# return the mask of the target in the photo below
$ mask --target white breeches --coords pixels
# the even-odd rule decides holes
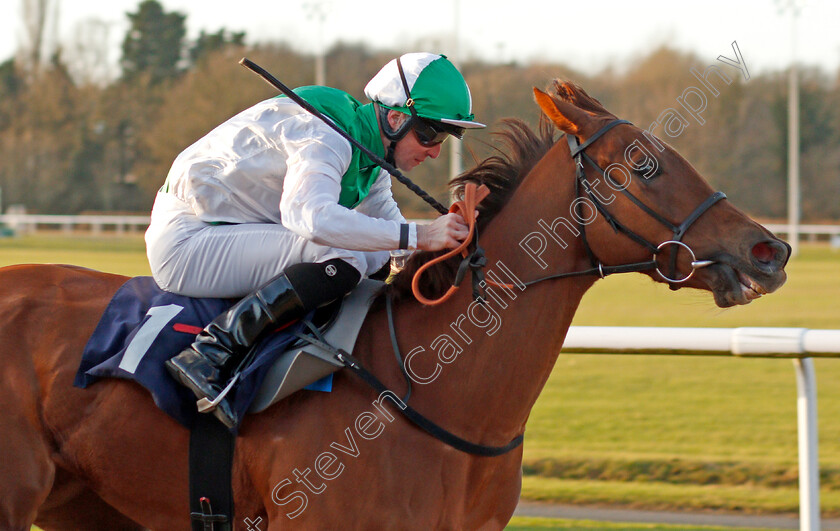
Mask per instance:
[[[317,244],[303,238],[278,224],[247,223],[228,225],[213,225],[203,222],[190,212],[182,202],[169,194],[158,194],[150,225],[145,236],[148,256],[153,277],[162,289],[179,294],[196,297],[240,298],[250,293],[294,264],[323,261],[335,258],[344,260],[356,268],[364,278],[376,272],[388,262],[390,255],[388,251],[369,252],[344,250]]]

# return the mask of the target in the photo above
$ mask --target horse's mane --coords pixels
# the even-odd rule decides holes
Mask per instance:
[[[555,143],[555,128],[544,116],[540,122],[539,131],[535,132],[523,121],[516,119],[502,120],[503,130],[494,134],[502,147],[494,146],[495,153],[451,181],[449,185],[452,196],[460,200],[463,196],[465,184],[469,183],[484,184],[491,190],[490,195],[482,201],[478,208],[477,231],[481,233],[506,204],[524,177]],[[425,296],[431,298],[439,297],[452,283],[461,257],[455,257],[431,268],[424,273],[422,289]],[[445,253],[445,251],[429,252],[421,251],[413,254],[402,271],[397,274],[389,284],[389,289],[394,297],[398,299],[411,293],[411,283],[414,273],[426,262]]]
[[[520,119],[502,119],[502,131],[493,134],[499,142],[493,148],[496,153],[480,162],[473,168],[453,179],[449,184],[453,197],[461,200],[466,183],[486,184],[492,193],[479,206],[477,228],[479,235],[507,203],[523,179],[556,142],[556,130],[552,122],[542,115],[537,133]],[[555,79],[548,91],[555,97],[593,114],[610,114],[598,100],[590,96],[578,84]],[[461,257],[454,257],[425,271],[421,288],[425,297],[434,298],[440,297],[453,282]],[[387,288],[395,299],[411,295],[411,281],[416,271],[428,261],[445,253],[445,251],[429,252],[420,251],[413,254],[403,269],[392,279]]]

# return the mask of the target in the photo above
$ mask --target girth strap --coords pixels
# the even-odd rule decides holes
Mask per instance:
[[[192,531],[229,531],[233,530],[234,506],[231,482],[233,456],[235,444],[235,436],[225,426],[210,415],[197,415],[191,429],[189,448],[189,489]]]

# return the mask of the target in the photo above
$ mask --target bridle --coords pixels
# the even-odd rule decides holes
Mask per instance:
[[[575,181],[576,218],[581,239],[593,268],[587,270],[555,274],[523,283],[522,287],[538,283],[546,280],[576,276],[597,275],[603,278],[611,274],[655,270],[662,279],[669,283],[672,290],[679,289],[680,285],[690,279],[696,270],[714,264],[714,260],[698,260],[694,252],[682,239],[691,225],[716,203],[727,196],[720,191],[714,193],[693,210],[681,224],[675,225],[648,206],[603,170],[585,151],[592,144],[615,126],[632,123],[626,120],[616,119],[605,125],[583,143],[574,135],[565,135],[576,170]],[[586,235],[586,225],[582,211],[582,200],[586,196],[616,233],[620,232],[635,242],[652,252],[652,260],[615,266],[604,265],[591,248]],[[601,199],[594,193],[585,173],[584,161],[597,170],[604,178],[613,184],[612,188],[619,191],[649,216],[673,232],[672,238],[657,244],[652,243],[630,229],[615,218],[609,211]],[[680,246],[690,254],[692,271],[682,278],[676,278],[677,256]],[[674,247],[670,256],[668,273],[663,273],[655,257],[670,246]]]
[[[576,136],[566,135],[572,157],[576,166],[575,193],[577,199],[583,199],[582,191],[615,231],[620,232],[652,252],[652,260],[615,266],[604,266],[588,244],[579,201],[577,213],[579,232],[592,265],[591,269],[579,271],[559,273],[520,284],[520,288],[550,279],[589,275],[605,276],[616,273],[647,271],[654,269],[674,290],[690,278],[697,269],[713,264],[713,260],[697,260],[694,251],[681,240],[691,225],[716,203],[726,197],[723,192],[716,192],[704,201],[679,225],[675,225],[653,210],[610,177],[584,151],[614,126],[631,123],[625,120],[614,120],[604,126],[582,144]],[[650,242],[618,221],[595,194],[585,177],[584,160],[595,168],[619,190],[644,212],[673,232],[672,238],[657,245]],[[491,446],[470,442],[441,427],[407,405],[411,392],[411,379],[406,371],[405,363],[398,344],[394,324],[391,295],[386,294],[387,319],[393,351],[407,387],[406,395],[400,402],[399,411],[411,422],[438,440],[456,449],[470,454],[489,457],[503,455],[522,443],[523,435],[516,436],[505,445]],[[397,397],[352,354],[328,345],[311,326],[316,337],[298,336],[333,353],[335,359],[383,396],[387,393]],[[473,272],[473,297],[486,302],[486,296],[480,293],[480,285],[486,286],[481,270],[487,262],[482,249],[476,243],[473,251],[462,262],[456,277],[455,285],[459,284],[469,269]],[[691,255],[691,272],[683,278],[676,279],[677,252],[681,246]],[[655,257],[669,246],[676,246],[670,257],[670,269],[667,276],[660,270]]]
[[[682,239],[693,223],[715,204],[727,196],[722,192],[715,192],[692,211],[682,223],[676,225],[652,209],[613,178],[606,172],[586,153],[586,149],[611,129],[619,125],[632,123],[626,120],[616,119],[603,126],[583,143],[574,135],[565,135],[575,167],[575,198],[572,203],[578,227],[572,230],[580,237],[592,267],[584,270],[557,273],[516,284],[521,289],[548,280],[592,275],[603,277],[618,273],[640,272],[654,270],[675,291],[699,269],[716,263],[708,259],[698,260],[695,253]],[[594,168],[608,181],[613,189],[620,191],[646,214],[673,232],[672,238],[655,245],[616,219],[593,190],[585,172],[584,161]],[[415,297],[423,304],[437,304],[444,301],[460,284],[468,272],[472,272],[473,300],[486,300],[486,286],[493,286],[508,289],[515,288],[510,284],[502,284],[485,279],[483,269],[488,263],[482,247],[477,243],[479,233],[475,227],[475,219],[470,217],[473,209],[465,207],[470,191],[470,183],[464,188],[464,199],[454,205],[469,222],[473,236],[470,253],[465,249],[452,286],[443,297],[430,301],[421,296],[415,288],[419,283],[418,275],[426,268],[449,257],[451,253],[440,256],[427,263],[416,272],[412,284]],[[617,234],[621,233],[652,253],[651,260],[618,265],[604,265],[592,249],[587,238],[586,227],[588,222],[582,212],[583,204],[588,200]],[[677,263],[679,247],[685,249],[690,255],[691,270],[685,277],[677,278]],[[660,269],[657,256],[671,245],[672,249],[670,256],[668,274]]]

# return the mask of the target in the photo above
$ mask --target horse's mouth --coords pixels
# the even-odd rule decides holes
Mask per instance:
[[[706,282],[713,294],[717,306],[724,308],[739,305],[745,305],[765,295],[773,292],[783,285],[786,279],[786,274],[783,269],[769,274],[761,272],[749,267],[741,267],[737,264],[718,263],[708,268],[712,276]]]
[[[767,291],[752,278],[740,271],[738,271],[738,278],[741,284],[741,289],[744,297],[747,301],[747,303],[768,293]]]

